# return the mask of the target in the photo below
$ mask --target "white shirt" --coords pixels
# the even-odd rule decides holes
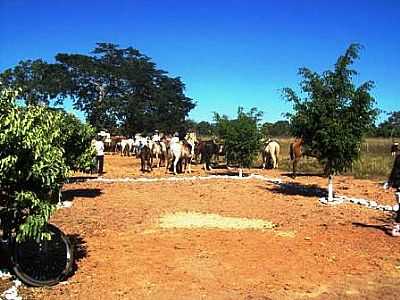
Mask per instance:
[[[101,141],[97,141],[95,142],[96,154],[98,156],[103,156],[104,154],[104,143]]]
[[[155,142],[160,142],[160,140],[161,140],[159,135],[157,134],[156,134],[152,136],[152,141]]]
[[[174,136],[174,137],[171,138],[170,143],[171,144],[175,143],[179,143],[179,137]]]

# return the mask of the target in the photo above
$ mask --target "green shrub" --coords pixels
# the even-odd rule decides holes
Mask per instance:
[[[20,221],[17,229],[17,239],[22,240],[28,237],[42,237],[42,229],[54,210],[57,202],[60,189],[68,174],[70,169],[85,163],[81,160],[92,158],[86,155],[90,152],[90,142],[87,142],[87,137],[91,132],[89,128],[75,123],[76,128],[70,128],[66,122],[70,117],[64,113],[52,110],[42,106],[36,106],[18,107],[15,102],[16,92],[5,89],[0,85],[0,205],[9,209],[16,209],[23,217]],[[72,147],[77,140],[81,142],[76,148]]]
[[[240,168],[247,167],[251,167],[258,154],[260,148],[261,134],[259,124],[260,112],[253,108],[249,113],[244,113],[243,108],[239,108],[237,119],[230,120],[225,116],[220,116],[215,113],[215,117],[217,132],[219,136],[224,142],[227,161],[231,163],[238,163]]]

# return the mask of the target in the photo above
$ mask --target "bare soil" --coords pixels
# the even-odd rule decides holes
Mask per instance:
[[[51,220],[71,238],[76,250],[76,269],[64,284],[46,288],[19,288],[20,295],[27,299],[400,299],[400,239],[388,235],[393,214],[350,204],[328,206],[318,203],[326,188],[327,178],[307,174],[293,179],[278,170],[245,169],[245,173],[253,173],[280,178],[291,185],[285,187],[255,179],[243,180],[226,179],[146,182],[107,182],[80,180],[64,185],[64,197],[74,202],[72,208],[58,210]],[[335,193],[373,200],[381,204],[395,204],[393,190],[383,190],[380,182],[338,176],[334,178]],[[109,154],[105,159],[105,178],[173,177],[163,169],[141,175],[139,161],[135,158]],[[253,227],[197,226],[162,226],[164,218],[172,215],[185,216],[189,219],[192,215],[211,216],[219,222],[253,220],[275,226]],[[203,176],[207,174],[198,166],[193,166],[193,176]],[[231,174],[236,170],[219,169],[208,173]],[[9,280],[0,280],[0,293],[9,284]]]

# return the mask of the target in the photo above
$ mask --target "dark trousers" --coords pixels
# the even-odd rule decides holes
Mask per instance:
[[[103,174],[104,160],[104,155],[101,155],[96,157],[97,159],[97,166],[98,174]]]
[[[400,207],[399,207],[397,211],[396,218],[395,216],[395,221],[396,223],[400,223]],[[396,199],[399,202],[395,204],[398,204],[400,206],[400,202],[398,197],[400,197],[400,196],[397,195],[400,193],[400,188],[397,188]]]

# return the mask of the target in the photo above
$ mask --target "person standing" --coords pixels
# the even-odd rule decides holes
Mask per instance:
[[[104,173],[104,169],[103,171],[104,165],[104,144],[101,138],[99,137],[98,137],[95,143],[96,153],[97,166],[98,174],[101,175]]]
[[[153,135],[152,137],[152,141],[156,143],[160,144],[161,138],[158,130],[155,130]]]
[[[400,236],[400,151],[397,150],[395,160],[393,165],[392,170],[387,183],[384,185],[387,187],[391,187],[395,189],[396,189],[395,195],[396,197],[397,203],[396,208],[397,206],[397,212],[395,218],[395,224],[391,234],[394,236]]]

